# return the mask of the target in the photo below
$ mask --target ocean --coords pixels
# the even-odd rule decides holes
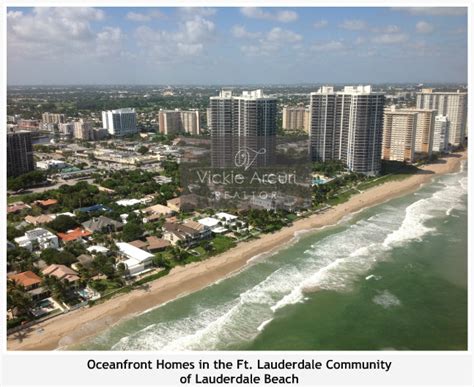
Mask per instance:
[[[245,269],[202,290],[178,299],[117,324],[80,345],[69,349],[98,350],[465,350],[467,346],[467,167],[465,162],[461,171],[440,177],[415,192],[351,215],[336,225],[299,234],[293,242],[272,255],[255,257]]]

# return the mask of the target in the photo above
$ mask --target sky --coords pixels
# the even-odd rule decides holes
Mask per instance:
[[[199,8],[86,8],[62,7],[10,8],[7,15],[7,57],[8,85],[125,84],[229,84],[388,83],[418,82],[467,83],[467,8],[340,8],[237,8],[233,7]]]

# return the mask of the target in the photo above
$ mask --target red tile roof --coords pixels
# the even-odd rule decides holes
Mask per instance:
[[[14,213],[22,210],[26,208],[31,208],[30,206],[22,202],[17,202],[10,204],[7,208],[7,213]]]
[[[27,271],[23,272],[11,275],[8,278],[20,284],[25,287],[28,287],[37,284],[41,283],[41,278],[33,272],[31,271]]]
[[[74,241],[74,240],[92,235],[92,233],[83,229],[79,227],[77,228],[69,231],[65,233],[59,233],[57,234],[60,239],[64,242]]]
[[[41,206],[48,206],[53,205],[58,203],[58,201],[54,199],[48,199],[44,200],[38,200],[34,203],[36,203]]]

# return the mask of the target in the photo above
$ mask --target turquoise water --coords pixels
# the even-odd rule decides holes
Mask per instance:
[[[445,175],[416,192],[363,211],[346,219],[337,226],[299,235],[296,241],[272,256],[254,258],[251,266],[231,277],[206,288],[116,325],[75,349],[116,350],[230,350],[234,349],[347,350],[399,349],[422,350],[447,349],[459,350],[467,348],[467,172]]]

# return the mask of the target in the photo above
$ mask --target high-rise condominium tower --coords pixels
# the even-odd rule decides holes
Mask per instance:
[[[449,121],[449,143],[456,146],[463,143],[465,136],[467,121],[467,93],[457,92],[435,92],[431,89],[422,89],[421,93],[417,93],[417,101],[416,99],[417,108],[426,109],[435,109],[437,115],[445,115]]]
[[[255,157],[253,165],[258,166],[265,166],[273,163],[276,132],[276,108],[277,102],[275,98],[265,96],[261,90],[245,91],[239,96],[233,96],[231,91],[223,90],[218,96],[210,98],[209,120],[208,124],[211,137],[212,150],[211,160],[213,166],[218,167],[236,166],[235,161],[236,153],[245,152],[253,158]]]
[[[58,125],[65,122],[65,114],[53,113],[46,112],[42,114],[42,121],[43,123],[52,124],[56,124]]]
[[[136,118],[136,114],[135,109],[131,108],[124,108],[120,109],[105,111],[102,112],[102,122],[104,128],[108,129],[109,134],[116,136],[122,136],[137,133]]]
[[[158,117],[159,125],[159,129],[160,133],[168,135],[169,134],[176,134],[182,132],[193,134],[201,134],[200,123],[200,115],[198,110],[183,111],[178,109],[173,110],[160,110]]]
[[[282,112],[282,130],[304,130],[306,126],[307,110],[304,106],[284,106]]]
[[[384,115],[384,127],[383,138],[382,157],[384,160],[388,160],[413,162],[415,154],[415,141],[417,130],[417,113],[412,111],[397,110],[393,107],[385,110]]]
[[[14,177],[27,172],[34,170],[33,149],[32,145],[31,132],[25,131],[20,131],[16,132],[7,132],[7,177]]]
[[[346,164],[351,171],[370,175],[374,175],[380,172],[383,125],[383,112],[385,99],[383,93],[372,92],[371,86],[344,87],[343,91],[335,92],[333,87],[324,86],[315,93],[311,93],[310,106],[311,123],[310,128],[310,154],[313,160],[325,161],[330,160],[340,160]]]
[[[448,150],[449,126],[449,119],[445,116],[439,115],[435,117],[434,132],[433,147],[433,151],[438,152],[444,152]]]
[[[83,119],[79,119],[81,120],[73,122],[74,128],[73,132],[74,138],[82,140],[92,140],[94,139],[93,132],[93,123],[90,121],[84,121]]]

